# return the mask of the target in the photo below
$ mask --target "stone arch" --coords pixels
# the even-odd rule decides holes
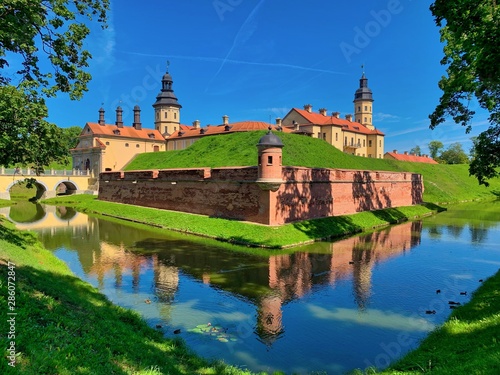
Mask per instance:
[[[55,183],[53,190],[55,195],[70,195],[75,194],[80,190],[78,186],[74,181],[66,180],[60,180]],[[64,193],[60,193],[59,194],[58,189],[62,184],[64,187],[65,192]]]
[[[51,191],[50,190],[46,184],[41,181],[35,180],[34,185],[36,189],[36,192],[34,197],[33,198],[37,200],[42,198],[46,198],[50,196],[50,192],[47,197],[47,193]],[[24,180],[19,179],[21,180],[16,180],[7,186],[6,190],[7,194],[9,197],[8,199],[10,199],[10,190],[13,186],[24,181]]]

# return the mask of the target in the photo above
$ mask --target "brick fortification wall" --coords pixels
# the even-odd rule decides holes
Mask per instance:
[[[417,204],[422,203],[423,183],[421,175],[409,173],[328,169],[317,169],[294,167],[283,167],[282,172],[283,182],[277,191],[262,190],[257,183],[258,167],[237,167],[235,168],[215,168],[155,170],[120,172],[105,172],[100,174],[99,199],[107,201],[137,205],[254,222],[271,225],[278,225],[290,222],[323,217],[355,213],[363,211]]]

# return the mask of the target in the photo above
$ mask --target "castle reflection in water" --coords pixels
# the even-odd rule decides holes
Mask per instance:
[[[257,321],[255,330],[261,340],[269,346],[284,333],[283,318],[283,306],[292,301],[304,297],[315,287],[332,286],[342,280],[352,279],[354,298],[359,310],[364,310],[369,302],[371,293],[372,271],[375,265],[409,250],[420,243],[422,225],[420,221],[409,222],[365,235],[353,237],[334,242],[321,242],[289,254],[273,251],[271,256],[261,256],[232,251],[214,246],[191,242],[179,236],[169,238],[156,233],[139,230],[77,213],[67,220],[66,225],[45,227],[39,220],[36,227],[45,246],[53,250],[63,247],[71,251],[76,251],[83,270],[87,275],[97,278],[98,287],[103,287],[105,279],[113,279],[116,288],[130,288],[130,291],[149,290],[154,291],[153,301],[171,305],[179,289],[180,273],[201,282],[223,290],[252,303],[256,308]],[[124,278],[131,281],[128,285]]]

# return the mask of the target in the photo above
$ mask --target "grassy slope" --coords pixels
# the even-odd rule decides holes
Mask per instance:
[[[492,179],[490,188],[479,186],[476,179],[469,176],[468,165],[436,165],[359,157],[346,154],[319,139],[283,133],[278,133],[285,146],[283,150],[283,165],[349,169],[404,171],[423,174],[425,188],[424,197],[425,201],[434,203],[451,202],[492,197],[493,192],[500,193],[500,179]],[[266,132],[245,132],[202,138],[185,150],[142,154],[138,155],[125,169],[129,170],[201,167],[242,166],[256,165],[257,157],[257,150],[256,146],[260,137]]]
[[[31,232],[19,231],[0,216],[0,309],[4,314],[1,327],[3,333],[0,340],[4,353],[0,362],[1,374],[137,374],[242,374],[246,372],[218,363],[210,363],[192,354],[180,340],[164,339],[162,333],[149,327],[137,314],[112,304],[96,289],[74,276],[64,263],[43,247]],[[5,335],[8,331],[7,321],[8,271],[7,265],[9,261],[15,263],[16,317],[16,334],[15,341],[18,354],[15,368],[8,366],[6,350],[9,341]],[[162,328],[171,332],[175,327]]]

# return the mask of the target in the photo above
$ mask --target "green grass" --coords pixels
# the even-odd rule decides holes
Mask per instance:
[[[485,281],[481,287],[474,293],[469,303],[454,310],[447,322],[429,334],[427,338],[423,340],[418,349],[411,352],[385,370],[380,372],[369,370],[364,373],[369,374],[404,375],[414,374],[452,375],[490,374],[500,374],[500,270],[497,274]],[[358,371],[353,374],[361,374],[364,372]]]
[[[437,209],[436,206],[424,205],[394,208],[377,211],[364,212],[353,215],[346,215],[305,221],[274,227],[218,218],[214,218],[198,215],[102,201],[97,200],[95,196],[87,195],[74,195],[52,198],[44,201],[44,203],[71,206],[82,212],[107,215],[176,231],[194,234],[242,245],[272,248],[279,248],[312,242],[316,240],[339,237],[372,229],[378,227],[403,221],[412,218],[428,215]]]
[[[284,144],[283,153],[283,165],[327,168],[399,171],[418,173],[423,175],[425,188],[424,195],[424,201],[437,203],[462,201],[495,197],[494,194],[500,194],[500,179],[492,179],[490,188],[480,186],[475,178],[469,176],[468,165],[438,165],[359,157],[346,154],[325,142],[319,139],[284,133],[276,133],[282,140]],[[201,167],[248,166],[256,165],[257,157],[257,151],[256,144],[265,131],[236,133],[202,138],[186,149],[178,151],[174,151],[140,154],[127,165],[126,170],[182,168]]]
[[[0,374],[43,374],[96,374],[249,374],[244,371],[216,362],[209,362],[195,355],[179,340],[165,339],[162,333],[147,326],[138,314],[114,305],[89,284],[74,276],[65,264],[39,243],[34,233],[16,230],[12,224],[0,217],[0,309],[4,314],[0,339],[3,355],[0,364]],[[15,369],[8,365],[7,352],[10,342],[6,334],[9,330],[7,322],[8,262],[15,263],[15,344],[17,355]],[[170,332],[176,327],[166,327]]]

